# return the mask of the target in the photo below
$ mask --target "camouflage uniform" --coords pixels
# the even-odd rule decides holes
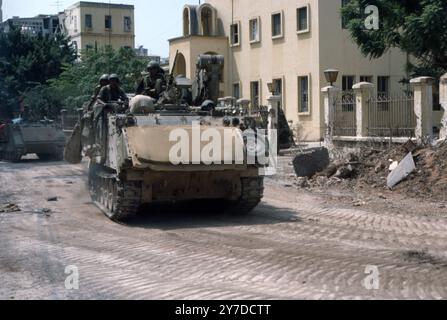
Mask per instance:
[[[97,99],[102,88],[108,84],[109,80],[108,81],[109,75],[107,74],[105,74],[101,76],[100,80],[100,84],[97,85],[94,90],[93,94],[89,103],[85,106],[84,107],[84,112],[91,111],[93,106]]]
[[[110,86],[112,85],[107,85],[100,90],[98,97],[102,102],[107,103],[120,100],[124,102],[128,102],[128,98],[125,92],[120,88],[114,88]]]
[[[97,85],[94,90],[92,97],[94,99],[96,99],[98,96],[100,92],[100,90],[105,86],[99,85]]]
[[[150,73],[143,78],[138,87],[136,91],[136,95],[140,95],[142,94],[148,96],[157,100],[160,98],[161,93],[165,90],[166,86],[166,82],[163,69],[161,69],[158,63],[153,61],[153,62],[149,63],[148,68],[148,72],[152,69],[157,70],[156,74],[154,76]]]

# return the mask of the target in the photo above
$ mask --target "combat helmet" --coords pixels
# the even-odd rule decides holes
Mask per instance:
[[[109,74],[103,74],[100,78],[100,82],[103,81],[109,81]]]
[[[116,81],[120,82],[120,79],[118,75],[116,74],[111,74],[108,78],[109,81],[114,80],[118,80]]]
[[[155,68],[160,68],[160,64],[156,61],[152,60],[152,62],[151,60],[147,66],[147,70]]]

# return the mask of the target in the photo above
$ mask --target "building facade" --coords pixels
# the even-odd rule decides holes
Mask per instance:
[[[49,35],[54,34],[61,31],[59,23],[59,19],[58,15],[37,15],[39,16],[28,18],[14,17],[5,21],[1,24],[1,29],[5,32],[9,32],[11,26],[17,28],[21,28],[22,32],[27,33],[33,35],[39,35],[37,34],[45,35]]]
[[[336,86],[345,91],[352,89],[353,84],[363,81],[372,82],[380,93],[404,90],[399,81],[406,77],[404,70],[407,56],[397,50],[390,51],[380,59],[372,60],[363,56],[351,39],[348,31],[344,27],[340,12],[344,0],[208,0],[200,6],[186,5],[182,11],[183,27],[183,36],[170,40],[170,59],[171,65],[178,50],[179,54],[175,72],[190,77],[195,76],[195,61],[199,54],[207,53],[224,55],[226,61],[221,92],[222,96],[230,95],[240,98],[251,99],[253,105],[266,105],[269,94],[267,84],[273,82],[277,94],[282,97],[282,104],[288,120],[302,129],[302,139],[310,141],[321,140],[324,132],[324,109],[321,88],[327,86],[323,70],[334,68],[340,71]]]
[[[115,49],[125,47],[134,49],[135,45],[134,5],[111,4],[107,3],[87,2],[81,1],[67,8],[61,15],[62,24],[64,33],[70,37],[72,42],[78,51],[110,46]]]

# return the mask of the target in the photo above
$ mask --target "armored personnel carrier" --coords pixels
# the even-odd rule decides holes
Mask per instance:
[[[125,221],[135,215],[142,204],[161,203],[208,199],[224,200],[228,213],[245,214],[251,211],[260,203],[264,192],[262,169],[267,163],[258,160],[263,156],[268,156],[267,152],[261,153],[267,144],[264,131],[258,130],[261,120],[229,107],[217,107],[216,89],[195,87],[194,100],[201,105],[193,107],[184,102],[185,92],[191,92],[193,82],[181,76],[176,78],[171,76],[168,87],[159,101],[143,96],[137,96],[132,99],[129,106],[119,102],[105,104],[98,101],[91,115],[83,126],[83,141],[89,141],[90,145],[81,147],[91,159],[89,167],[89,187],[92,198],[99,208],[113,221]],[[212,58],[201,56],[199,62],[208,66],[214,62],[221,65],[223,57]],[[212,85],[216,83],[214,75],[209,74],[206,83]]]
[[[0,125],[0,159],[13,162],[17,162],[21,160],[22,156],[29,154],[37,154],[41,160],[46,160],[62,161],[64,148],[66,141],[63,131],[51,120],[43,120],[39,122],[35,122],[29,123],[20,119],[16,119],[13,123],[9,123]]]

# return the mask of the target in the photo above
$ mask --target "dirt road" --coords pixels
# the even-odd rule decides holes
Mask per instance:
[[[328,194],[299,190],[280,178],[266,180],[266,199],[251,216],[233,217],[215,213],[212,209],[198,210],[191,208],[149,208],[129,225],[119,225],[109,221],[92,203],[86,191],[85,166],[73,166],[63,163],[45,163],[34,160],[26,160],[19,164],[0,163],[0,204],[13,203],[20,207],[20,212],[0,213],[0,299],[361,299],[391,299],[398,298],[447,299],[447,211],[443,205],[407,199],[354,195],[341,191]],[[74,266],[79,274],[79,290],[66,290],[67,266]],[[353,204],[358,197],[368,198],[364,205]],[[378,285],[378,291],[364,284],[365,277],[372,286]],[[52,197],[58,197],[57,201],[46,201]],[[365,271],[372,272],[369,278]]]

